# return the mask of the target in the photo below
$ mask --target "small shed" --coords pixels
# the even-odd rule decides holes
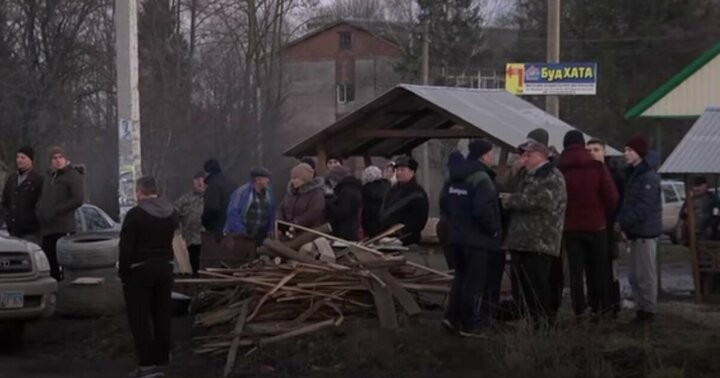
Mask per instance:
[[[364,157],[367,163],[373,157],[390,157],[407,153],[431,139],[460,139],[486,137],[503,150],[499,165],[503,168],[509,152],[514,152],[516,147],[525,141],[526,136],[532,129],[543,128],[548,131],[550,144],[561,152],[564,135],[575,128],[526,101],[503,90],[490,90],[412,85],[403,84],[397,86],[365,105],[286,151],[285,155],[294,157],[318,156],[318,166],[323,167],[328,153],[351,157]],[[609,147],[607,152],[611,155],[620,155],[619,150]]]
[[[713,176],[717,178],[720,173],[720,152],[718,148],[720,144],[720,106],[712,106],[707,108],[662,165],[659,172],[663,174],[674,174],[683,175],[686,181],[690,180],[695,176]],[[720,294],[715,293],[712,286],[714,280],[719,278],[720,272],[720,241],[714,241],[696,240],[693,197],[690,191],[690,185],[686,182],[688,217],[690,248],[693,259],[693,273],[696,290],[696,296],[698,300],[713,302],[720,302]]]

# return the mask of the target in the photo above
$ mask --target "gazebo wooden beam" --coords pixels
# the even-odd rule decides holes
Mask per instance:
[[[360,139],[373,139],[377,138],[384,139],[454,139],[479,138],[485,136],[480,130],[464,129],[407,129],[403,130],[385,129],[364,129],[355,131],[352,137]]]

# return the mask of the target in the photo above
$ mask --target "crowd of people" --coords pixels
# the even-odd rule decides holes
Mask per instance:
[[[662,228],[661,181],[648,158],[648,143],[642,136],[631,139],[625,147],[626,173],[606,166],[605,144],[596,138],[586,142],[582,133],[573,130],[566,134],[561,155],[548,145],[548,132],[537,128],[517,148],[519,155],[508,169],[493,167],[496,161],[494,144],[482,139],[470,142],[466,156],[456,150],[448,156],[448,179],[440,194],[438,232],[448,266],[455,274],[443,326],[463,336],[481,336],[499,321],[500,288],[509,256],[514,301],[536,327],[554,326],[564,286],[563,255],[568,262],[572,307],[578,321],[618,316],[620,295],[614,262],[618,257],[618,242],[625,242],[630,252],[630,282],[637,306],[636,323],[653,320],[657,302],[656,244]],[[298,231],[289,226],[277,226],[277,220],[313,229],[329,222],[334,236],[353,242],[379,235],[398,223],[404,226],[395,236],[406,246],[419,244],[428,219],[429,201],[425,189],[415,180],[419,162],[408,156],[399,157],[382,168],[369,165],[356,177],[339,156],[329,156],[321,176],[313,159],[305,158],[291,169],[291,179],[281,200],[277,202],[271,186],[272,172],[262,167],[250,169],[248,181],[240,186],[224,173],[217,159],[206,160],[202,171],[192,176],[192,189],[173,203],[161,195],[155,180],[146,176],[136,182],[138,205],[128,212],[123,222],[119,247],[119,277],[123,282],[129,322],[134,336],[139,363],[138,376],[150,376],[169,361],[173,239],[178,228],[187,245],[193,274],[200,270],[202,257],[211,248],[225,249],[247,260],[255,258],[255,250],[267,237],[290,238]],[[53,278],[63,279],[55,254],[57,239],[75,231],[74,211],[83,203],[82,170],[70,164],[61,148],[50,149],[50,170],[42,174],[33,168],[34,151],[26,146],[17,151],[17,172],[9,176],[3,191],[2,204],[10,235],[39,242],[50,260]],[[701,218],[698,238],[708,232]],[[694,205],[702,206],[700,196]]]

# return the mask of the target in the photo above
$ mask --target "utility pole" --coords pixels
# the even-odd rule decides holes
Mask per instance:
[[[428,18],[424,23],[423,28],[422,60],[422,79],[425,86],[429,85],[430,69],[430,22]],[[427,192],[430,190],[430,161],[429,140],[423,144],[421,152],[422,156],[422,170],[421,168],[423,186]]]
[[[118,118],[119,134],[118,132],[119,162],[119,196],[121,216],[124,215],[123,210],[135,204],[135,180],[142,175],[141,155],[138,74],[137,5],[137,0],[115,0],[116,56],[117,86]]]
[[[556,63],[560,61],[560,7],[561,0],[547,0],[547,62],[552,63]],[[546,101],[546,111],[555,117],[559,117],[559,96],[547,96]]]

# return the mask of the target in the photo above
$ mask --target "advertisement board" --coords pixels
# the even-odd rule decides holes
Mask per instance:
[[[596,95],[598,71],[596,63],[507,63],[506,68],[506,76],[505,85],[508,92],[518,95]]]

